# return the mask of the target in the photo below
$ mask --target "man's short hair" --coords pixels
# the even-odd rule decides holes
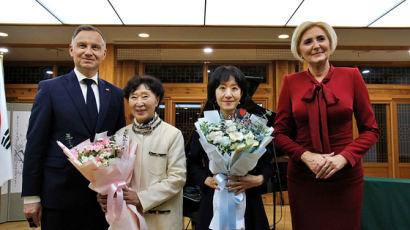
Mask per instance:
[[[93,26],[89,25],[79,25],[75,30],[73,34],[71,44],[73,45],[75,37],[82,31],[93,31],[97,32],[101,35],[103,42],[103,46],[104,50],[106,47],[106,43],[103,35],[101,31],[97,28]]]

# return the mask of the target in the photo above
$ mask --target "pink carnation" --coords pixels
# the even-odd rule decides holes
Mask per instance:
[[[102,145],[108,145],[110,143],[110,139],[108,138],[104,138],[106,139],[103,139],[102,143],[101,141]]]
[[[75,149],[71,149],[70,151],[73,156],[77,159],[78,159],[78,153]]]

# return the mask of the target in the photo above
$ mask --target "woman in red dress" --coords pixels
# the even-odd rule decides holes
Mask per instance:
[[[301,61],[306,61],[308,65],[308,70],[285,76],[279,99],[274,133],[276,146],[289,155],[290,159],[288,165],[288,187],[293,229],[339,230],[359,230],[363,190],[363,172],[361,159],[368,150],[378,139],[379,133],[366,86],[357,68],[335,68],[329,62],[329,57],[335,50],[337,43],[337,37],[333,28],[326,23],[320,22],[304,22],[295,29],[292,39],[291,49],[295,57]],[[353,140],[352,122],[354,114],[359,132],[359,136]]]

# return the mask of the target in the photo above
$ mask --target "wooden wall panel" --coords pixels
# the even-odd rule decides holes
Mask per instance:
[[[410,99],[410,85],[385,85],[379,84],[381,85],[372,84],[367,85],[371,101],[372,100],[388,100],[390,101],[394,99],[402,99],[400,98],[406,99]]]
[[[6,86],[5,84],[6,101],[10,103],[13,102],[28,102],[26,103],[34,102],[35,95],[37,94],[38,86],[37,84],[7,84]]]
[[[363,163],[364,175],[370,177],[390,177],[389,166],[388,168],[388,163]]]
[[[410,163],[400,163],[398,167],[398,173],[397,177],[399,178],[403,178],[410,179]]]
[[[276,90],[275,88],[276,94],[275,92],[276,97],[275,100],[277,104],[279,98],[280,92],[282,85],[283,81],[283,77],[289,73],[289,62],[280,60],[281,61],[276,61]],[[276,111],[276,108],[275,109]]]
[[[124,61],[122,62],[121,63],[121,70],[118,76],[116,76],[118,84],[117,85],[118,87],[123,88],[125,87],[129,79],[135,75],[136,73],[136,62],[134,61]]]
[[[115,79],[115,74],[116,52],[115,48],[113,44],[107,44],[107,51],[105,59],[101,64],[99,68],[99,77],[113,84],[116,84]]]
[[[207,90],[205,85],[199,84],[190,83],[184,84],[174,84],[169,83],[169,84],[165,83],[164,86],[165,92],[165,96],[171,98],[175,98],[175,97],[188,99],[192,98],[193,99],[206,99],[207,95]]]
[[[134,61],[122,61],[117,63],[116,73],[115,78],[116,85],[121,88],[125,87],[129,79],[136,74],[136,64],[138,64]],[[130,113],[130,109],[128,105],[128,100],[124,99],[125,111],[126,120],[126,124],[128,124],[132,123],[133,119],[132,115]]]

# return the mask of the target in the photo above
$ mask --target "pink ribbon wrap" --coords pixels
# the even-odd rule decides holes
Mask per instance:
[[[106,219],[110,225],[109,230],[148,230],[144,217],[139,213],[134,205],[127,205],[123,198],[123,193],[122,189],[128,186],[132,176],[134,168],[134,164],[136,159],[136,152],[137,144],[130,141],[124,147],[124,151],[122,157],[114,161],[107,167],[96,165],[95,161],[89,161],[82,165],[72,154],[69,149],[60,142],[57,142],[69,159],[69,160],[77,169],[84,176],[90,181],[89,187],[100,194],[107,195],[107,208]]]
[[[110,186],[107,198],[107,208],[108,208],[107,212],[107,216],[106,216],[109,221],[110,222],[114,222],[114,221],[119,219],[123,208],[123,195],[122,188],[126,188],[127,186],[126,181],[121,181],[123,182],[119,182],[111,183]],[[117,194],[117,197],[114,197],[115,193]]]

